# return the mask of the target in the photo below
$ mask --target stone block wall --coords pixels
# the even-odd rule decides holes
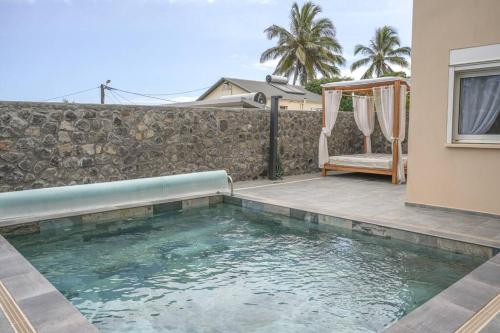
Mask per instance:
[[[120,180],[219,169],[225,169],[237,180],[248,180],[266,176],[269,141],[269,111],[244,109],[190,108],[147,106],[100,105],[53,103],[0,102],[0,192],[36,188]],[[279,114],[279,148],[285,175],[317,172],[318,139],[321,126],[321,113],[310,111],[283,111]],[[341,111],[330,143],[331,154],[341,154],[361,152],[363,143],[361,134],[354,123],[352,113]],[[390,152],[390,146],[377,128],[372,139],[374,152]]]

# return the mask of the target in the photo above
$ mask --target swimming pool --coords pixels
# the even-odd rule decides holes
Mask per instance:
[[[86,223],[37,234],[8,237],[11,243],[94,324],[103,332],[379,332],[477,267],[484,260],[440,250],[324,226],[220,203],[214,207],[186,210],[145,218],[99,223]]]

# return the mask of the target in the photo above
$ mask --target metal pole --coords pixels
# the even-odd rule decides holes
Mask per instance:
[[[271,96],[270,126],[270,151],[268,167],[268,178],[274,181],[275,177],[275,172],[277,164],[278,134],[278,120],[279,100],[283,96]]]
[[[106,85],[102,84],[100,86],[100,100],[101,104],[105,104],[105,86]]]

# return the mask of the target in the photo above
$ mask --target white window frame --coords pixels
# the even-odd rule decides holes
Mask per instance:
[[[450,51],[448,106],[447,144],[500,144],[500,135],[493,134],[471,135],[458,134],[460,87],[460,78],[494,75],[500,75],[500,44],[457,50]]]

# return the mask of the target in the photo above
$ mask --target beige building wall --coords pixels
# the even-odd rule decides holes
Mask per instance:
[[[449,50],[454,49],[500,43],[500,0],[413,0],[412,92],[409,131],[409,173],[407,189],[407,202],[497,214],[500,214],[500,144],[496,149],[446,147]]]
[[[231,95],[244,94],[249,92],[244,90],[233,84],[229,83],[230,84],[221,84],[217,87],[209,94],[203,100],[217,99],[223,96]],[[322,109],[322,103],[313,103],[306,100],[306,102],[282,99],[280,101],[280,107],[283,107],[289,110],[318,110]],[[269,96],[266,105],[270,108],[270,98]]]
[[[223,96],[242,94],[246,93],[248,92],[230,83],[228,84],[221,84],[215,88],[212,92],[205,97],[204,100],[208,100],[215,99],[219,98]]]
[[[281,99],[280,102],[280,107],[284,107],[289,110],[298,110],[313,111],[322,110],[322,104],[320,103],[313,103],[308,101],[307,99],[305,103],[302,101],[295,101],[291,100]],[[270,106],[270,102],[269,105],[267,106]]]

